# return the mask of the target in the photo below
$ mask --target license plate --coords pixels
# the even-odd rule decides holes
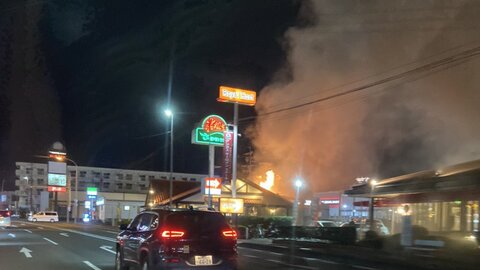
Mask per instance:
[[[211,255],[207,255],[209,256],[195,256],[195,265],[211,265],[213,264],[213,260]]]

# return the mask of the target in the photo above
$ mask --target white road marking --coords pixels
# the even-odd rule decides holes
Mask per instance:
[[[49,239],[44,237],[43,239],[55,245],[57,245],[59,244]]]
[[[250,255],[246,255],[248,254],[244,255],[241,256],[245,257],[254,258],[260,258],[258,256]]]
[[[304,250],[309,251],[313,249],[311,248],[300,248],[300,250]]]
[[[32,231],[27,229],[25,229],[23,230],[29,233],[32,233]]]
[[[24,253],[24,254],[26,258],[30,258],[33,256],[30,254],[32,251],[24,247],[22,247],[22,249],[18,252],[20,253]]]
[[[65,237],[69,237],[70,236],[66,233],[61,233],[59,234]]]
[[[83,263],[84,263],[91,268],[95,270],[102,270],[88,261],[83,261]]]
[[[38,229],[42,229],[43,230],[45,228],[41,227],[37,227]]]
[[[333,261],[321,259],[315,258],[303,257],[304,259],[312,261],[318,261],[323,263],[332,264],[340,264],[338,263]]]
[[[113,254],[116,254],[116,252],[111,249],[114,247],[110,246],[101,246],[100,249],[104,250]]]
[[[8,234],[8,235],[13,238],[17,237],[14,235],[16,234],[11,233]]]
[[[43,225],[46,227],[62,231],[79,234],[82,235],[94,238],[111,242],[116,243],[116,238],[107,237],[89,233],[84,232],[70,229],[60,228],[47,225]],[[44,228],[42,227],[37,227],[42,229]]]
[[[353,268],[361,269],[370,270],[377,270],[377,268],[365,267],[366,266],[351,265]]]
[[[118,234],[120,232],[117,231],[103,230],[102,231],[114,234]]]
[[[0,227],[2,230],[5,230],[5,227]]]
[[[11,227],[16,228],[19,226],[13,225],[9,226]]]
[[[23,226],[26,226],[26,223],[22,223],[19,225]]]
[[[276,260],[270,259],[265,260],[267,261],[275,263],[284,265],[296,268],[298,268],[312,270],[317,269],[316,267],[312,267],[296,265],[290,264]]]

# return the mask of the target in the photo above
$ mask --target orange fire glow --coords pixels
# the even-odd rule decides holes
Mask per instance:
[[[270,170],[266,172],[266,177],[265,181],[260,182],[259,186],[260,185],[263,189],[264,188],[268,190],[271,190],[274,185],[275,179],[275,174],[273,170]]]

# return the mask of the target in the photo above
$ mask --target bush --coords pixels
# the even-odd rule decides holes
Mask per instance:
[[[238,219],[238,225],[245,226],[261,224],[263,228],[267,228],[270,224],[272,224],[276,227],[291,226],[292,222],[292,217],[286,216],[265,217],[251,216],[239,216]]]

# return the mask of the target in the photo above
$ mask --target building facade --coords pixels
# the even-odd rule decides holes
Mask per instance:
[[[149,182],[154,179],[161,179],[165,180],[169,179],[169,172],[118,169],[114,168],[107,168],[78,166],[78,191],[85,191],[87,187],[97,187],[99,192],[120,193],[146,194],[148,190]],[[47,180],[48,176],[47,163],[16,162],[16,179],[15,181],[16,189],[15,193],[18,197],[18,208],[23,209],[29,209],[34,211],[47,210],[41,208],[49,208],[50,206],[43,203],[45,196],[49,196],[50,202],[53,197],[53,192],[48,192]],[[173,181],[179,181],[200,182],[206,175],[173,172]],[[67,176],[69,179],[73,190],[75,190],[76,166],[67,166]]]

